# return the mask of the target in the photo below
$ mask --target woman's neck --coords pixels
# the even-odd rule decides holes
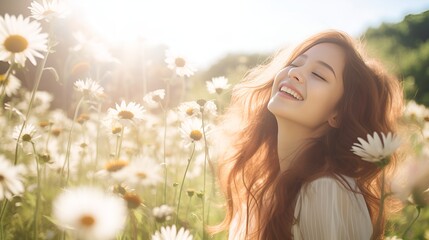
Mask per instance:
[[[325,125],[319,127],[315,129],[312,129],[294,122],[289,121],[282,119],[277,119],[278,129],[278,139],[277,143],[280,168],[280,172],[282,173],[287,170],[291,162],[305,147],[305,146],[309,142],[305,142],[312,138],[316,138],[320,136],[327,130]]]

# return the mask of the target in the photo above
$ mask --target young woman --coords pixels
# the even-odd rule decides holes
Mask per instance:
[[[373,164],[362,160],[349,150],[358,138],[377,132],[395,132],[396,121],[402,111],[402,92],[398,80],[384,72],[379,65],[364,58],[359,52],[353,40],[344,33],[336,31],[320,33],[306,40],[291,52],[282,51],[267,64],[254,69],[234,88],[230,107],[223,121],[225,143],[228,149],[220,161],[219,168],[220,183],[227,199],[227,213],[221,227],[229,230],[229,239],[296,239],[381,239],[384,231],[384,218],[381,225],[376,226],[380,200],[380,168]]]

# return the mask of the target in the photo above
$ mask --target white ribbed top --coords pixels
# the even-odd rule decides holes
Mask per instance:
[[[363,240],[370,239],[373,230],[368,210],[364,199],[362,195],[351,191],[347,189],[335,179],[330,177],[322,177],[311,182],[304,188],[299,193],[295,209],[295,216],[297,223],[292,226],[292,232],[294,236],[294,240],[311,240],[315,239],[320,240],[339,240],[356,239]],[[229,240],[237,240],[244,239],[245,229],[245,216],[240,217],[237,213],[231,223],[229,235]],[[355,180],[346,176],[345,178],[352,188],[358,190]]]

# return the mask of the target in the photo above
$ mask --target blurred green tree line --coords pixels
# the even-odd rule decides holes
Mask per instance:
[[[389,70],[397,76],[403,81],[405,89],[405,94],[407,99],[413,99],[417,102],[429,106],[429,14],[429,10],[419,14],[407,15],[400,23],[384,23],[376,28],[369,28],[362,36],[367,48],[371,55],[379,58],[388,66]]]

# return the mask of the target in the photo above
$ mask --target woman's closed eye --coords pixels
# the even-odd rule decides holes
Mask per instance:
[[[326,79],[319,74],[315,72],[312,72],[312,74],[316,76],[318,78],[324,81],[328,81]]]

